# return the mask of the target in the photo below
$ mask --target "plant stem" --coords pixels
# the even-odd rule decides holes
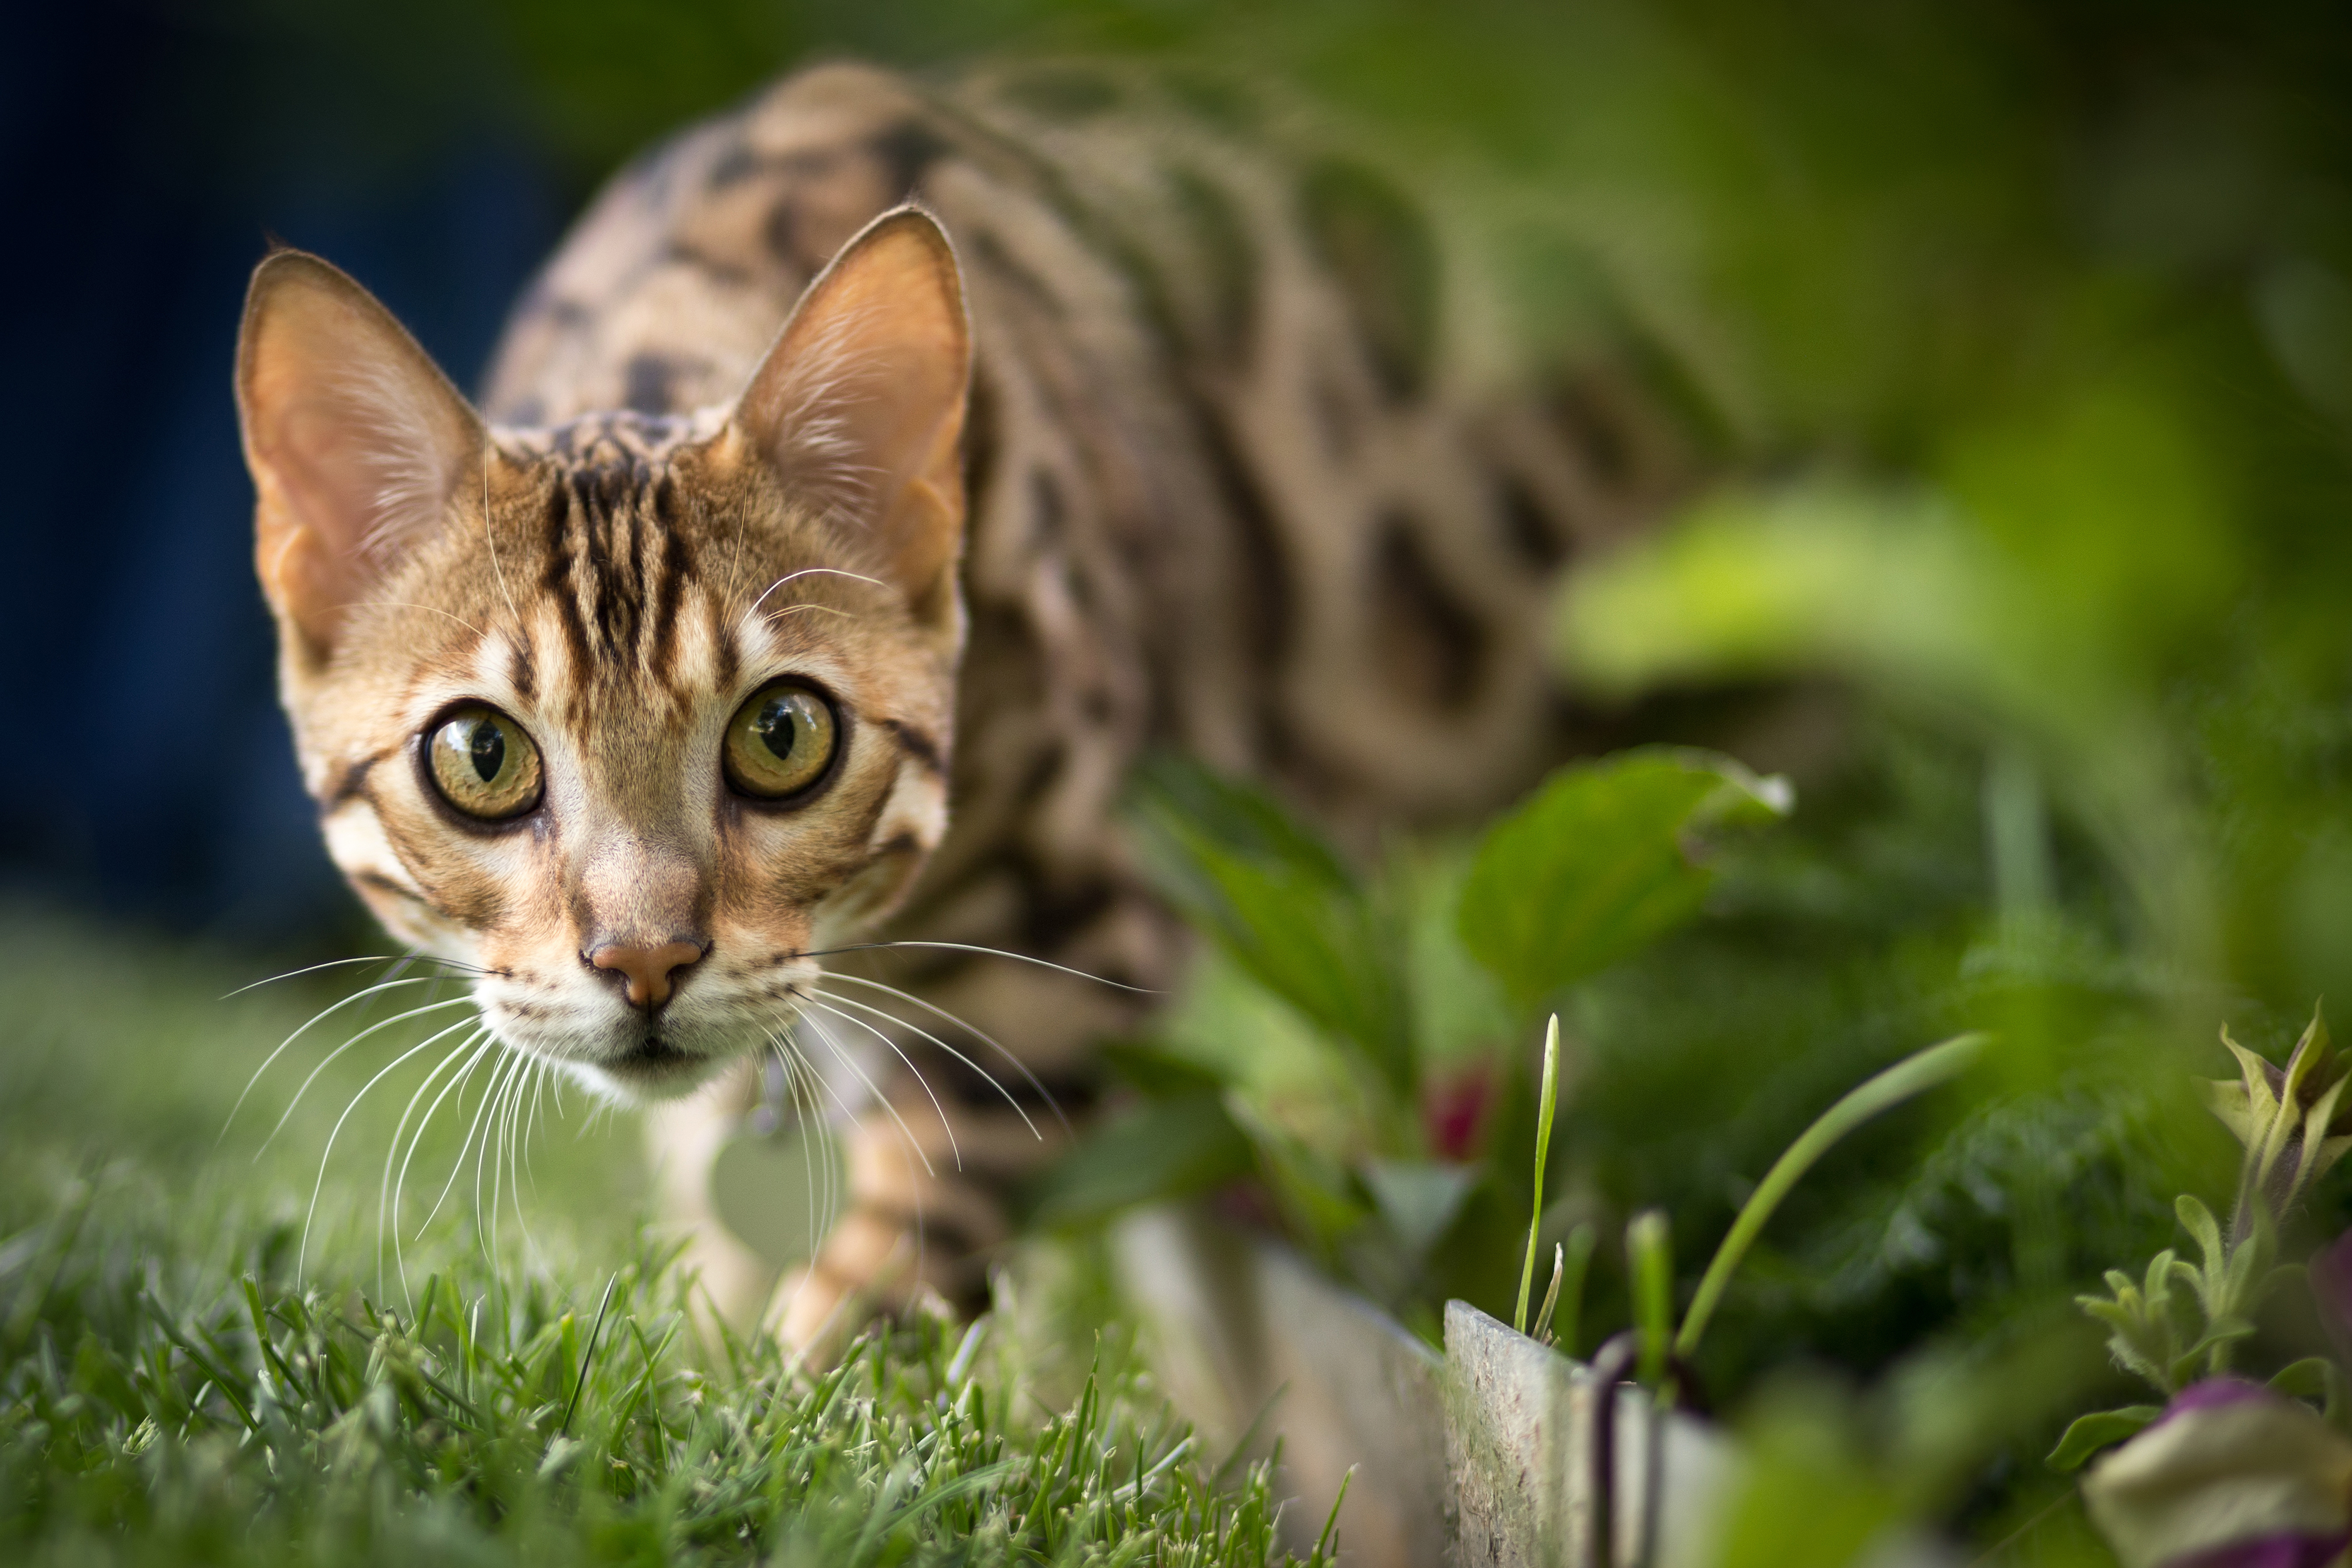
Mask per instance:
[[[1849,1092],[1825,1111],[1781,1154],[1741,1209],[1703,1277],[1675,1345],[1678,1355],[1691,1358],[1738,1266],[1781,1200],[1819,1158],[1851,1131],[1889,1108],[1953,1078],[1978,1059],[1989,1037],[1970,1032],[1929,1047],[1895,1064]]]
[[[1546,1035],[1539,1099],[1538,1138],[1535,1160],[1531,1222],[1514,1321],[1515,1331],[1526,1332],[1544,1196],[1544,1179],[1549,1146],[1553,1125],[1559,1047],[1559,1022],[1556,1013],[1550,1016]]]
[[[1668,1215],[1661,1209],[1649,1209],[1635,1215],[1628,1222],[1625,1237],[1635,1316],[1641,1337],[1636,1376],[1643,1384],[1655,1390],[1663,1385],[1672,1332],[1673,1258]]]

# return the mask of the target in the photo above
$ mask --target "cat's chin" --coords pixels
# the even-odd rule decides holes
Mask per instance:
[[[603,1098],[630,1106],[682,1099],[711,1080],[726,1067],[729,1058],[684,1050],[656,1037],[645,1039],[625,1052],[595,1063],[570,1060],[560,1063],[574,1079]]]

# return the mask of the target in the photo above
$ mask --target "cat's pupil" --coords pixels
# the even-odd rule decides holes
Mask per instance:
[[[796,731],[792,705],[788,699],[780,697],[764,704],[752,728],[768,750],[780,760],[788,758],[793,747]]]
[[[498,726],[487,721],[479,721],[474,727],[468,747],[471,763],[478,777],[486,784],[494,782],[504,765],[506,744]]]

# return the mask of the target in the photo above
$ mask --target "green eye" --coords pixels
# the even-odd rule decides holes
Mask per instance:
[[[488,820],[500,820],[519,816],[539,804],[542,784],[541,759],[534,744],[515,721],[488,706],[467,705],[446,716],[427,740],[430,775],[438,793],[452,806],[468,816]]]
[[[761,799],[779,799],[806,790],[824,775],[837,745],[837,726],[832,708],[820,694],[795,680],[772,681],[743,704],[729,722],[723,747],[723,769],[729,784],[741,794]]]

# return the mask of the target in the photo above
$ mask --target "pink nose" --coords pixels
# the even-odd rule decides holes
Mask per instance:
[[[652,949],[614,944],[601,945],[588,954],[589,963],[597,969],[618,972],[625,979],[626,999],[633,1007],[658,1007],[670,998],[674,973],[698,961],[705,952],[698,944],[684,942],[672,942]]]

